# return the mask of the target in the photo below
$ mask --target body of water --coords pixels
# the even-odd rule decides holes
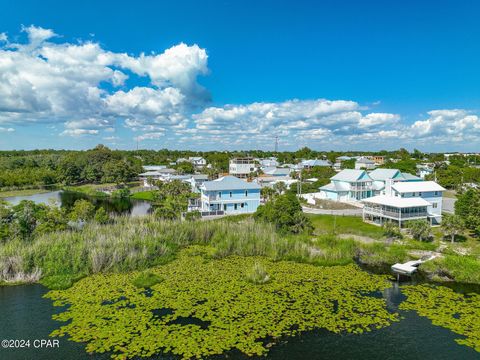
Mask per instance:
[[[8,197],[4,199],[15,206],[23,200],[29,200],[34,202],[47,204],[52,201],[54,201],[60,206],[70,209],[76,200],[85,199],[93,203],[96,208],[102,207],[109,213],[117,215],[123,215],[140,216],[148,214],[151,209],[151,204],[145,201],[126,198],[94,197],[86,195],[82,193],[59,190],[50,192],[24,196],[20,196]]]
[[[454,359],[471,360],[480,358],[479,353],[469,347],[458,345],[454,340],[460,336],[446,329],[432,325],[430,320],[420,317],[413,311],[400,311],[403,319],[385,328],[360,335],[356,334],[335,334],[322,330],[308,332],[297,337],[289,338],[271,348],[267,358],[273,360],[298,359],[351,359],[362,360],[383,359],[422,359],[449,360]],[[48,290],[40,284],[0,287],[0,339],[23,339],[32,341],[36,339],[49,339],[48,334],[58,327],[62,324],[51,319],[52,314],[62,312],[61,308],[53,307],[51,300],[42,297]],[[59,348],[46,348],[0,349],[0,359],[22,360],[65,359],[79,360],[93,359],[98,360],[109,359],[109,354],[87,354],[84,349],[84,345],[70,341],[65,338],[59,338]],[[392,288],[386,290],[383,294],[391,311],[398,311],[398,306],[404,298],[398,284],[393,284]],[[228,359],[252,359],[238,352],[232,352],[228,354]],[[157,356],[153,359],[173,359],[176,357],[164,356]],[[215,356],[215,359],[227,358],[227,355]]]

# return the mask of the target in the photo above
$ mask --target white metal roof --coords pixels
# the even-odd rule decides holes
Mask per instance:
[[[358,181],[359,178],[366,173],[364,170],[344,169],[332,177],[331,180],[337,180],[342,181],[353,182]],[[371,179],[367,174],[367,177],[363,180],[370,181],[371,181]]]
[[[440,191],[445,191],[445,188],[433,181],[414,181],[410,182],[399,182],[392,185],[392,188],[400,193],[417,192]]]
[[[374,180],[382,180],[392,179],[396,176],[397,176],[400,171],[397,169],[377,168],[369,173],[369,176]]]
[[[406,198],[397,197],[393,196],[380,195],[372,197],[361,200],[362,202],[367,203],[390,206],[398,208],[405,208],[423,206],[428,206],[432,204],[420,197]]]

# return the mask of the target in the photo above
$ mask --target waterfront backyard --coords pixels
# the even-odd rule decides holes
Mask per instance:
[[[331,357],[339,356],[338,347],[350,346],[346,353],[366,359],[374,351],[385,359],[406,352],[415,343],[420,353],[472,359],[478,356],[478,298],[476,286],[463,284],[452,276],[444,285],[423,286],[431,274],[419,274],[408,283],[396,284],[388,269],[393,263],[413,258],[423,251],[438,251],[439,242],[424,243],[408,239],[397,242],[388,240],[379,227],[363,223],[360,218],[309,214],[314,226],[313,235],[281,235],[269,224],[256,223],[251,217],[240,216],[210,221],[183,222],[159,220],[151,216],[118,218],[110,225],[88,224],[81,232],[71,231],[42,235],[29,244],[2,244],[0,258],[11,261],[9,271],[17,271],[17,281],[41,268],[40,284],[0,286],[0,300],[7,322],[16,323],[19,334],[28,321],[45,324],[35,336],[61,335],[61,353],[70,358],[86,358],[90,352],[97,358],[133,356],[169,358],[173,354],[185,358],[227,354],[229,358],[265,355],[275,360],[297,352],[310,356],[318,356],[326,350]],[[388,339],[388,343],[401,343],[394,355],[376,343]],[[445,303],[447,307],[429,308],[432,296],[438,304]],[[355,343],[370,344],[371,348],[349,348]],[[32,353],[26,349],[18,353],[6,353],[14,357]],[[444,255],[449,259],[455,256],[451,247]],[[457,270],[461,279],[466,270]],[[52,353],[43,351],[44,359]],[[21,308],[12,308],[17,301]],[[415,338],[406,335],[415,331]],[[44,285],[58,290],[50,291]]]

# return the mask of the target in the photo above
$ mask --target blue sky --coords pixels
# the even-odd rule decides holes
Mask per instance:
[[[228,149],[273,148],[274,136],[279,135],[281,149],[292,150],[304,145],[323,150],[373,150],[403,147],[432,151],[477,151],[480,140],[480,28],[478,21],[480,3],[473,1],[410,1],[394,2],[368,1],[174,1],[84,1],[74,4],[64,1],[0,1],[0,149],[57,148],[89,148],[100,142],[115,148],[135,148],[137,141],[142,148]]]

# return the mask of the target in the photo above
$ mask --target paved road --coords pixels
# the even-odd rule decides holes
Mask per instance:
[[[334,215],[343,216],[362,216],[362,209],[358,208],[354,209],[332,210],[321,209],[305,207],[301,207],[305,213],[318,214]]]
[[[449,213],[454,213],[454,205],[457,199],[455,198],[449,198],[443,197],[442,206],[442,211]]]

